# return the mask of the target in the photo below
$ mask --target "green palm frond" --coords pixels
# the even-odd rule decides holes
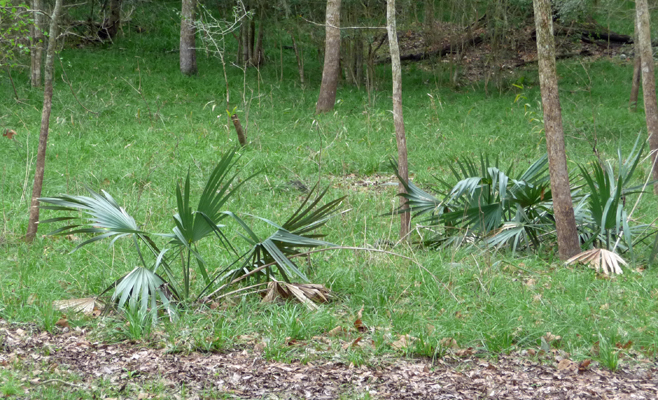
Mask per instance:
[[[408,199],[407,210],[398,209],[397,213],[409,210],[414,213],[413,218],[426,214],[430,216],[419,222],[425,226],[418,226],[434,232],[422,242],[428,245],[434,240],[436,246],[442,247],[448,244],[469,242],[474,243],[481,239],[490,245],[501,246],[510,244],[514,251],[523,243],[539,246],[539,233],[551,228],[552,220],[552,199],[548,177],[547,156],[542,156],[521,173],[515,176],[512,165],[505,169],[500,167],[497,159],[493,160],[482,154],[478,160],[466,157],[449,166],[454,182],[438,179],[440,185],[437,197],[418,188],[411,182],[405,182],[398,176],[408,192],[400,195]],[[396,170],[398,165],[392,160],[391,165]]]
[[[223,232],[223,225],[218,223],[226,216],[223,207],[233,194],[246,182],[252,178],[255,174],[236,184],[236,178],[239,172],[233,172],[239,158],[234,147],[223,154],[207,180],[195,210],[192,206],[190,191],[190,177],[189,170],[181,188],[180,182],[176,187],[177,213],[173,218],[175,225],[171,234],[163,235],[171,239],[170,243],[186,254],[182,257],[183,281],[183,292],[185,299],[189,295],[191,280],[191,263],[194,258],[200,274],[206,284],[210,284],[211,280],[206,262],[201,254],[197,249],[197,243],[209,235],[214,234],[225,249],[237,255],[237,252]]]
[[[223,214],[230,217],[244,230],[243,238],[253,247],[240,258],[244,260],[236,267],[232,265],[217,273],[211,283],[228,283],[241,276],[249,274],[256,269],[269,264],[274,264],[264,269],[254,277],[259,280],[264,277],[267,281],[271,280],[274,274],[278,273],[284,281],[290,282],[294,279],[299,279],[308,283],[308,278],[292,260],[292,255],[300,254],[306,249],[324,246],[335,246],[334,244],[320,239],[324,234],[316,233],[317,229],[324,225],[330,218],[338,214],[338,210],[344,198],[342,197],[320,205],[322,198],[327,194],[327,188],[319,192],[315,199],[311,199],[317,188],[317,184],[309,193],[300,206],[284,224],[278,224],[265,218],[249,215],[254,218],[263,221],[277,229],[275,232],[265,239],[261,239],[241,217],[229,211]],[[208,285],[202,293],[206,292],[212,285]]]
[[[190,196],[190,175],[189,171],[182,187],[179,183],[176,188],[177,207],[178,212],[174,217],[175,226],[172,238],[178,244],[190,244],[198,242],[210,234],[218,233],[220,220],[225,217],[222,207],[239,188],[256,174],[250,176],[237,184],[233,184],[239,172],[232,173],[239,158],[236,154],[236,149],[231,149],[224,154],[213,170],[206,183],[196,208],[192,208]]]
[[[633,256],[633,237],[637,230],[638,226],[630,226],[629,217],[625,208],[625,196],[642,192],[644,186],[638,186],[628,187],[643,153],[646,144],[640,140],[642,135],[638,135],[633,148],[625,161],[621,155],[621,144],[617,151],[617,163],[616,174],[611,162],[607,161],[602,165],[597,162],[592,162],[589,168],[579,163],[578,167],[588,189],[589,193],[585,196],[589,218],[586,225],[581,226],[581,236],[585,235],[588,239],[587,244],[602,245],[608,250],[614,250],[613,243],[618,243],[614,246],[623,251],[629,250]],[[623,244],[619,241],[623,238]]]
[[[168,285],[162,277],[145,267],[137,267],[129,273],[115,282],[112,286],[115,290],[112,296],[112,301],[117,302],[118,308],[122,309],[128,306],[132,309],[139,309],[143,314],[150,313],[154,325],[158,318],[158,299],[164,310],[169,314],[170,318],[174,318],[175,314],[174,306],[171,301],[171,294],[168,289]]]
[[[396,213],[412,212],[414,218],[416,217],[424,215],[428,218],[422,222],[434,221],[436,216],[441,214],[441,207],[442,203],[439,199],[416,186],[413,182],[402,179],[398,173],[398,165],[396,161],[390,158],[389,162],[392,169],[399,180],[405,188],[406,193],[400,193],[398,195],[407,199],[406,208],[397,210]]]
[[[138,227],[135,221],[115,200],[109,193],[102,191],[102,195],[87,187],[92,196],[75,196],[63,194],[57,197],[49,197],[39,198],[40,208],[45,209],[68,212],[82,212],[83,216],[75,216],[59,217],[41,221],[41,224],[63,221],[79,220],[77,224],[68,225],[49,233],[53,235],[64,235],[80,233],[90,233],[96,235],[78,245],[73,251],[93,242],[114,236],[112,243],[119,238],[131,235],[146,235]]]

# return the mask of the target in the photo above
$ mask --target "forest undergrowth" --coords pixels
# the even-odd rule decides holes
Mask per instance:
[[[21,240],[26,227],[41,108],[41,92],[30,88],[26,69],[12,73],[19,100],[4,77],[0,99],[0,128],[15,130],[14,138],[0,137],[3,161],[1,184],[2,224],[0,231],[0,318],[14,325],[53,332],[81,328],[103,343],[135,342],[171,353],[257,351],[267,360],[313,362],[318,359],[337,359],[356,366],[377,364],[383,356],[439,358],[447,354],[475,355],[491,359],[516,351],[536,360],[540,351],[562,351],[578,362],[590,359],[609,369],[654,359],[658,346],[658,277],[647,261],[652,240],[636,247],[637,258],[620,276],[608,277],[582,265],[566,266],[557,259],[555,245],[548,241],[533,251],[510,251],[485,247],[431,250],[398,241],[398,218],[388,215],[397,206],[395,178],[388,161],[396,152],[390,101],[390,72],[387,65],[377,66],[377,88],[370,93],[346,84],[340,87],[334,113],[314,115],[322,68],[308,48],[305,88],[297,82],[295,54],[284,48],[282,76],[276,49],[261,70],[229,67],[229,85],[250,144],[239,151],[243,178],[260,170],[227,205],[230,210],[277,220],[295,210],[316,181],[329,186],[329,199],[347,195],[343,208],[351,210],[329,221],[325,229],[327,241],[344,246],[388,251],[336,250],[315,254],[301,265],[311,282],[327,285],[337,298],[313,312],[294,302],[262,305],[258,296],[235,297],[186,309],[175,323],[162,318],[157,325],[141,328],[118,314],[95,317],[52,309],[52,301],[93,296],[139,264],[127,242],[99,242],[70,253],[85,235],[45,236],[55,226],[41,226],[36,241],[29,245]],[[194,198],[222,153],[236,144],[237,138],[225,110],[225,85],[219,61],[200,52],[198,77],[182,77],[178,69],[177,38],[167,25],[172,13],[159,25],[160,36],[128,30],[116,43],[64,49],[56,66],[56,80],[43,195],[86,194],[85,187],[109,192],[145,231],[167,232],[176,205],[174,186],[189,170]],[[502,90],[485,90],[483,83],[466,81],[454,88],[446,64],[404,64],[403,92],[411,177],[420,188],[435,185],[435,177],[446,178],[455,160],[487,154],[524,169],[545,152],[537,71],[531,66],[516,71],[502,81]],[[618,146],[627,155],[640,131],[645,130],[643,110],[628,112],[633,60],[608,57],[594,60],[571,59],[558,63],[568,162],[576,180],[577,163],[595,162],[598,158],[615,160]],[[653,223],[657,200],[646,194],[633,216],[638,222]],[[212,269],[224,268],[231,259],[204,243]],[[635,178],[641,184],[650,168],[646,160],[639,165]],[[268,232],[267,223],[254,226],[257,233]],[[238,244],[241,238],[233,232],[228,239]],[[202,286],[201,277],[191,285]]]

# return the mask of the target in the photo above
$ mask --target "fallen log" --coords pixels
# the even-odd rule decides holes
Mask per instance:
[[[475,46],[484,42],[484,38],[482,34],[465,40],[457,40],[438,49],[429,51],[424,51],[420,53],[415,53],[400,55],[400,61],[420,61],[438,56],[440,57],[456,53],[463,50],[468,47]],[[378,60],[378,63],[387,63],[391,61],[389,57]]]
[[[555,26],[555,35],[563,35],[568,36],[575,35],[579,35],[584,38],[594,41],[601,41],[618,44],[631,44],[634,42],[631,36],[616,33],[605,28],[600,28],[596,26],[589,27],[585,26]]]

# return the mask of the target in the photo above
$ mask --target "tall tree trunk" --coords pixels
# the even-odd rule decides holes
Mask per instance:
[[[243,21],[241,28],[242,50],[242,61],[245,68],[248,64],[250,60],[249,43],[249,25],[248,21]]]
[[[634,65],[631,92],[629,102],[629,108],[632,111],[636,111],[639,94],[639,89],[641,78],[641,58],[639,54],[636,54],[634,58]]]
[[[300,55],[300,50],[298,49],[294,35],[290,33],[292,39],[293,47],[296,56],[301,87],[303,88],[305,84],[304,81],[304,71],[303,58],[301,54]]]
[[[249,37],[248,41],[249,45],[249,64],[254,65],[255,57],[255,33],[256,35],[255,26],[255,21],[253,18],[250,22]]]
[[[34,24],[31,29],[32,35],[31,68],[31,87],[40,87],[42,83],[42,77],[41,72],[43,53],[43,21],[44,19],[42,14],[43,4],[43,0],[33,0],[34,18]]]
[[[558,242],[558,249],[560,258],[565,260],[579,253],[580,249],[571,196],[566,158],[561,112],[558,90],[555,57],[555,47],[550,0],[533,0],[537,38],[539,76],[543,108],[551,187]]]
[[[327,0],[326,17],[326,29],[325,52],[324,65],[319,97],[316,108],[316,113],[321,113],[333,110],[335,102],[336,94],[340,73],[340,14],[341,0]]]
[[[357,88],[361,89],[360,86],[363,82],[363,70],[364,48],[364,42],[361,35],[357,34],[355,41],[355,76]]]
[[[45,66],[45,78],[44,99],[42,112],[40,132],[33,189],[32,194],[28,226],[26,236],[26,241],[32,242],[36,235],[38,227],[39,215],[38,200],[41,195],[44,175],[47,144],[49,129],[49,121],[51,112],[53,89],[53,75],[56,41],[58,34],[58,27],[62,5],[62,0],[56,0],[51,19],[47,52]]]
[[[634,65],[631,92],[629,102],[629,109],[633,112],[637,110],[637,105],[639,93],[639,88],[641,77],[641,59],[638,41],[639,43],[638,34],[637,17],[635,23],[634,48]]]
[[[188,75],[197,75],[196,50],[195,41],[196,31],[194,23],[195,19],[196,0],[182,0],[181,24],[180,39],[180,69],[183,74]]]
[[[254,52],[254,60],[253,62],[255,66],[260,66],[263,61],[263,47],[264,25],[264,21],[262,9],[261,10],[259,20],[259,25],[257,39]]]
[[[396,30],[395,5],[395,0],[387,0],[387,27],[392,69],[392,91],[394,123],[398,153],[398,175],[406,182],[408,182],[408,168],[406,138],[402,107],[402,90],[401,67],[399,49]],[[400,238],[403,239],[407,237],[410,227],[410,214],[407,212],[401,214]],[[407,199],[400,197],[400,209],[406,208]],[[404,186],[401,182],[398,189],[399,193],[406,193]]]
[[[109,7],[109,17],[106,29],[108,37],[112,39],[115,37],[119,30],[121,22],[121,10],[122,0],[110,0]]]
[[[654,180],[658,180],[658,166],[656,162],[658,155],[658,106],[655,89],[654,63],[652,49],[650,33],[650,18],[648,4],[647,0],[636,0],[636,9],[637,27],[639,39],[639,53],[640,51],[644,102],[646,121],[653,166],[652,174]],[[658,194],[658,181],[654,185],[654,194]]]
[[[235,35],[233,36],[237,39],[238,45],[236,61],[238,65],[243,65],[244,61],[243,60],[242,45],[243,47],[242,38],[242,28],[243,30],[242,26],[239,31],[239,35]]]

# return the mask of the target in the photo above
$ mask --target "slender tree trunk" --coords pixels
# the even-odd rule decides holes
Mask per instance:
[[[195,40],[196,32],[194,23],[195,19],[196,0],[182,0],[181,24],[180,39],[180,69],[183,74],[188,75],[197,75],[196,50]]]
[[[31,54],[31,87],[40,87],[42,83],[42,77],[41,72],[43,53],[43,21],[44,19],[42,14],[43,4],[43,0],[33,0],[34,18],[34,24],[31,29],[32,31],[33,44]]]
[[[249,25],[248,21],[244,21],[241,28],[242,48],[242,61],[245,68],[248,64],[250,60],[249,43]]]
[[[650,18],[648,4],[647,0],[636,0],[637,27],[639,39],[639,49],[641,60],[641,66],[643,89],[643,93],[646,121],[653,166],[652,174],[654,180],[658,180],[658,166],[656,162],[658,155],[658,106],[655,89],[654,63],[651,43],[650,30]],[[654,185],[654,194],[658,194],[658,181]]]
[[[304,72],[303,59],[297,46],[295,38],[293,34],[291,32],[291,35],[293,46],[294,51],[296,56],[298,67],[300,82],[300,83],[303,89],[304,86]]]
[[[121,10],[122,0],[110,0],[109,7],[110,13],[106,29],[108,37],[112,39],[115,37],[119,30],[121,22]]]
[[[394,122],[398,154],[398,175],[406,182],[408,182],[408,168],[406,138],[402,107],[402,90],[401,67],[399,49],[396,30],[395,5],[395,0],[387,0],[387,27],[392,69],[392,93]],[[401,214],[400,236],[404,240],[408,235],[410,227],[410,214],[407,212]],[[400,197],[400,209],[406,208],[407,199]],[[398,189],[399,193],[406,193],[404,186],[401,182]]]
[[[260,66],[263,61],[263,44],[264,28],[264,24],[263,11],[260,12],[259,25],[257,39],[254,52],[255,56],[254,63],[255,66]]]
[[[364,48],[364,42],[360,34],[357,34],[355,41],[355,75],[357,88],[361,89],[360,86],[363,82],[363,70]]]
[[[641,59],[639,45],[638,46],[639,38],[638,34],[637,17],[636,20],[635,26],[634,45],[634,66],[631,92],[629,102],[629,109],[634,112],[637,110],[637,105],[639,93],[639,89],[641,77]]]
[[[632,112],[637,110],[637,106],[639,94],[639,89],[641,78],[641,58],[639,54],[636,54],[634,58],[634,68],[633,73],[631,93],[629,101],[629,108]]]
[[[579,253],[580,249],[571,196],[565,149],[555,61],[555,48],[550,0],[533,0],[537,38],[539,76],[543,108],[551,187],[556,225],[559,255],[561,259],[565,260]]]
[[[255,33],[256,35],[255,26],[255,21],[253,18],[250,22],[249,37],[248,44],[249,42],[249,64],[254,65],[255,65],[254,60],[255,62]]]
[[[232,116],[231,114],[231,119],[235,127],[239,142],[242,147],[246,146],[247,143],[246,134],[237,115],[233,114]]]
[[[243,28],[241,26],[239,33],[239,35],[234,35],[238,42],[238,46],[237,53],[236,61],[238,65],[243,65],[243,62],[244,63],[242,50],[243,42],[242,38],[243,36],[242,32]]]
[[[47,144],[49,129],[49,121],[51,112],[53,89],[53,75],[56,41],[58,34],[58,27],[62,5],[62,0],[56,0],[51,19],[47,53],[45,67],[45,78],[44,99],[42,112],[40,132],[33,189],[32,194],[28,226],[26,236],[27,242],[32,242],[36,235],[38,227],[39,215],[38,200],[41,195],[44,175]]]
[[[340,14],[341,0],[327,0],[326,17],[326,30],[325,53],[323,73],[318,102],[316,108],[316,113],[321,113],[333,110],[335,102],[336,94],[340,73]]]

